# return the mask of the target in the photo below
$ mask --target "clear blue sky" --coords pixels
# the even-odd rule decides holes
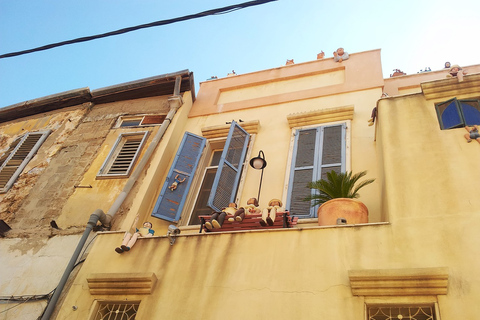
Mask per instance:
[[[330,57],[335,49],[341,46],[349,53],[381,49],[384,78],[396,67],[411,75],[429,66],[433,70],[441,69],[446,61],[463,66],[480,64],[480,0],[367,0],[363,1],[279,0],[225,14],[140,30],[125,34],[0,60],[0,107],[70,90],[86,87],[95,89],[186,69],[194,72],[196,91],[200,83],[212,76],[224,77],[233,69],[239,74],[282,66],[288,58],[298,63],[316,59],[316,54],[322,50]],[[29,49],[44,45],[166,19],[173,18],[248,1],[242,0],[167,1],[163,0],[88,0],[76,1],[54,0],[0,0],[0,54]]]

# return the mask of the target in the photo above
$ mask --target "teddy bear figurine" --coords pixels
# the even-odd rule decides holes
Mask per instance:
[[[222,226],[224,222],[226,217],[229,216],[229,221],[234,221],[232,220],[231,220],[235,214],[237,210],[237,206],[236,203],[229,203],[229,207],[224,207],[221,212],[214,212],[211,217],[209,221],[205,223],[205,227],[209,230],[214,229],[220,229]]]
[[[240,222],[244,219],[246,214],[260,214],[261,210],[259,209],[258,200],[255,198],[250,198],[245,206],[240,208],[235,212],[234,217],[230,217],[228,221],[235,221]]]
[[[263,226],[267,226],[267,223],[269,226],[273,226],[276,216],[277,213],[284,212],[285,208],[282,207],[282,203],[281,200],[277,199],[273,199],[268,202],[268,207],[264,208],[262,212],[262,218],[259,223]]]

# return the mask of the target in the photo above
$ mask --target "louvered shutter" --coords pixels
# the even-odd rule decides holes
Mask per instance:
[[[11,187],[25,167],[34,155],[43,142],[44,142],[50,131],[46,132],[29,133],[14,141],[9,148],[0,159],[0,192],[6,192]]]
[[[177,221],[180,217],[192,180],[194,174],[206,142],[205,138],[186,132],[181,143],[160,194],[155,205],[152,215],[156,217],[170,221]],[[185,178],[184,182],[178,184],[177,188],[173,191],[167,188],[172,185],[175,180],[176,175],[179,175],[178,179],[182,180]]]
[[[298,130],[295,137],[295,141],[292,165],[289,183],[289,188],[286,206],[292,214],[303,218],[307,218],[316,216],[317,207],[311,207],[310,203],[302,200],[313,192],[307,186],[308,182],[315,181],[326,177],[326,173],[333,170],[339,173],[345,171],[345,138],[346,124],[324,126],[302,130]]]
[[[112,164],[107,173],[109,175],[124,175],[128,174],[135,161],[134,161],[138,155],[139,150],[144,137],[140,136],[142,137],[137,137],[129,138],[126,140]]]
[[[250,135],[234,121],[233,121],[229,131],[226,143],[222,153],[218,168],[207,205],[216,211],[220,211],[222,207],[227,207],[230,202],[234,202],[237,189],[245,157]]]

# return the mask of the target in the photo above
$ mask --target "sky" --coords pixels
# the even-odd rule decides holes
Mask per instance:
[[[432,71],[442,69],[446,61],[463,66],[480,64],[480,0],[366,0],[362,1],[278,0],[224,14],[199,18],[167,25],[143,29],[124,34],[13,57],[0,59],[0,108],[49,95],[86,87],[92,90],[187,69],[193,72],[197,93],[200,84],[212,76],[225,77],[233,69],[238,75],[283,66],[288,58],[298,63],[316,60],[316,54],[323,50],[329,58],[339,46],[351,53],[381,49],[382,68],[385,79],[397,68],[411,75],[429,67]],[[245,2],[248,0],[88,0],[76,1],[54,0],[0,0],[0,55],[82,37],[94,35],[161,20],[170,19]]]

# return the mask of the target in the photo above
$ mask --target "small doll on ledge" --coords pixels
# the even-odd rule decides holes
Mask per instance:
[[[131,249],[136,242],[139,237],[149,237],[153,236],[155,231],[151,228],[153,227],[152,223],[147,221],[143,223],[143,227],[139,229],[135,228],[135,232],[132,236],[132,234],[128,232],[126,233],[121,246],[116,248],[115,249],[116,252],[120,254]],[[138,221],[138,216],[137,216],[134,223],[136,225]]]

